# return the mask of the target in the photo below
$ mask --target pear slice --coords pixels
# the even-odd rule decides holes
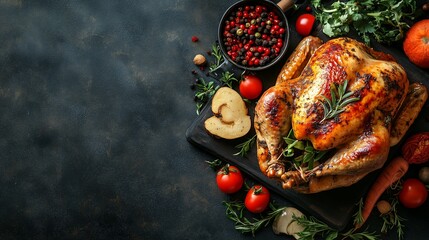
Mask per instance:
[[[228,87],[220,87],[213,97],[212,104],[212,111],[214,115],[206,120],[204,124],[206,130],[211,134],[217,137],[225,139],[235,139],[244,136],[250,131],[251,125],[251,121],[246,104],[241,97],[238,92]]]

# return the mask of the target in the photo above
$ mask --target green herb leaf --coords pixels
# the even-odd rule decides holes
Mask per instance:
[[[373,240],[378,239],[378,235],[364,231],[365,232],[356,232],[355,227],[346,232],[342,233],[328,226],[328,225],[313,217],[301,216],[300,217],[292,216],[293,220],[297,221],[298,224],[304,227],[304,230],[298,233],[299,239],[302,240],[310,240],[322,238],[323,239],[355,239],[353,240],[364,239]]]
[[[361,198],[357,205],[358,205],[358,209],[356,213],[352,216],[354,216],[354,222],[353,220],[354,225],[358,225],[362,224],[364,220],[362,215],[363,205],[363,198]]]
[[[227,72],[223,72],[221,78],[219,80],[223,83],[227,85],[228,87],[233,88],[232,84],[234,83],[232,82],[238,82],[238,79],[234,77],[234,74],[229,72],[230,71],[225,71]]]
[[[267,226],[275,217],[283,211],[286,207],[277,208],[270,202],[270,208],[267,214],[261,214],[259,218],[254,218],[250,219],[244,216],[243,211],[246,208],[243,202],[239,201],[229,202],[225,201],[223,202],[226,207],[226,215],[229,219],[233,221],[235,225],[235,229],[242,233],[250,233],[254,236],[256,232],[262,228]]]
[[[251,148],[254,144],[256,140],[256,135],[253,136],[253,137],[242,143],[235,146],[235,148],[239,148],[241,150],[233,155],[239,155],[243,157],[246,156],[248,152],[249,152]]]
[[[222,53],[220,49],[220,47],[218,43],[214,43],[212,46],[211,53],[211,55],[215,57],[215,62],[210,65],[209,70],[211,72],[215,71],[224,61],[224,58]]]
[[[410,26],[407,22],[414,19],[416,8],[416,0],[383,0],[373,1],[369,0],[363,1],[342,1],[338,0],[333,2],[330,7],[328,3],[324,4],[319,0],[312,0],[311,2],[314,8],[316,17],[323,26],[323,32],[330,37],[334,37],[347,35],[350,30],[350,26],[354,28],[358,34],[362,37],[366,44],[370,45],[370,39],[372,38],[381,43],[385,43],[389,44],[402,39]]]
[[[297,140],[292,129],[291,129],[286,137],[283,138],[286,144],[286,146],[283,151],[283,156],[287,158],[293,158],[293,162],[294,162],[293,166],[304,167],[307,169],[312,169],[314,165],[314,162],[319,161],[325,156],[328,151],[316,151],[310,141],[304,140]],[[299,168],[295,170],[300,170]]]
[[[381,230],[382,233],[387,233],[387,231],[396,228],[398,239],[403,239],[404,233],[404,226],[403,221],[404,223],[405,219],[399,216],[397,208],[398,202],[398,200],[395,196],[392,200],[391,204],[392,208],[390,212],[381,215],[382,221],[383,219],[383,224]]]
[[[324,116],[320,122],[330,119],[334,118],[341,113],[345,111],[344,107],[353,102],[360,100],[360,98],[356,97],[352,97],[353,93],[351,92],[346,92],[347,91],[348,79],[338,86],[333,83],[330,88],[331,100],[325,96],[321,96],[325,99],[321,102],[324,110]]]
[[[219,86],[215,85],[213,81],[207,82],[202,78],[200,77],[197,82],[196,85],[195,97],[197,113],[199,115],[201,110],[204,106],[215,93],[218,90]]]
[[[221,168],[224,164],[220,159],[216,159],[212,161],[205,161],[212,169],[216,171]]]

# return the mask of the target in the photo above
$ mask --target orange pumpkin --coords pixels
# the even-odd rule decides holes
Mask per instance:
[[[403,48],[405,53],[411,62],[420,67],[425,68],[429,68],[429,19],[425,19],[419,21],[412,25],[408,32],[407,31],[406,37],[403,43]]]

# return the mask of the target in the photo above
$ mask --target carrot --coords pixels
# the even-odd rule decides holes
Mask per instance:
[[[365,200],[361,214],[362,218],[362,222],[354,224],[356,229],[362,226],[368,218],[373,209],[381,195],[383,194],[385,190],[391,186],[392,184],[396,182],[407,172],[409,164],[402,156],[398,156],[391,160],[391,162],[385,167],[371,187],[368,192],[366,196]]]

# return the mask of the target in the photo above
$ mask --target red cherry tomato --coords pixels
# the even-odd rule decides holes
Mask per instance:
[[[229,194],[234,193],[240,190],[243,184],[243,178],[241,173],[237,167],[233,166],[228,165],[230,164],[226,164],[225,166],[218,171],[216,178],[218,188],[223,192]]]
[[[315,21],[315,17],[311,14],[309,13],[305,13],[301,15],[300,15],[297,20],[296,23],[296,31],[302,36],[307,36],[310,34],[313,27]]]
[[[261,79],[254,75],[244,75],[239,85],[239,89],[241,96],[247,99],[253,100],[260,96],[262,92],[263,87]]]
[[[402,189],[399,194],[399,200],[402,204],[404,206],[407,208],[416,208],[422,205],[423,205],[427,198],[428,194],[428,192],[424,184],[419,180],[415,178],[412,178],[405,180],[402,186]]]
[[[254,185],[248,192],[245,199],[245,206],[250,212],[255,213],[260,213],[264,211],[267,207],[269,205],[270,199],[270,194],[267,188],[264,187],[260,185]]]

